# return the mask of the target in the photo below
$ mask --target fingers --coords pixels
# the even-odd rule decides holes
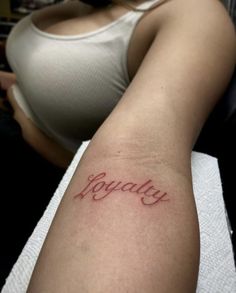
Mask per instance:
[[[8,101],[7,92],[5,91],[0,89],[0,109],[6,111],[10,113],[13,113],[14,111],[12,106],[9,100]]]
[[[7,91],[9,87],[15,83],[16,83],[16,77],[14,73],[7,72],[1,71],[0,72],[0,90],[4,90]]]

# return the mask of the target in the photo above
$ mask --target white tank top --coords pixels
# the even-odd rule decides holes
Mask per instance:
[[[13,29],[8,38],[6,50],[8,61],[17,78],[17,82],[12,88],[15,99],[24,112],[41,130],[68,150],[75,152],[83,139],[88,139],[80,136],[91,125],[99,126],[106,118],[115,106],[127,88],[130,82],[127,69],[127,53],[130,40],[135,27],[144,12],[130,11],[111,23],[92,32],[69,36],[57,35],[41,31],[33,23],[30,15],[21,20]],[[146,9],[161,0],[148,0],[137,7]]]

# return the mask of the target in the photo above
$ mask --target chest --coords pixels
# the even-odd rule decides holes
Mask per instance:
[[[131,12],[127,7],[119,6],[113,6],[103,9],[98,10],[83,4],[76,1],[70,2],[52,6],[44,9],[34,14],[32,19],[35,26],[40,30],[48,33],[57,35],[70,36],[89,33],[100,29],[109,25],[130,13]],[[144,13],[140,19],[134,30],[129,43],[129,47],[127,53],[127,68],[130,79],[133,78],[141,63],[155,35],[157,24],[155,20],[155,15],[153,18],[153,12],[149,13]]]

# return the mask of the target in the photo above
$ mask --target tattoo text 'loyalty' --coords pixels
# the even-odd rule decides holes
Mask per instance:
[[[107,197],[113,193],[117,191],[125,193],[125,192],[140,196],[140,200],[143,205],[154,205],[163,202],[169,201],[168,194],[155,187],[150,179],[145,181],[142,184],[138,183],[122,180],[124,181],[114,180],[108,180],[106,171],[96,175],[92,174],[88,176],[86,186],[77,194],[73,196],[75,200],[78,198],[83,199],[87,196],[92,195],[92,199],[95,201],[101,200]]]

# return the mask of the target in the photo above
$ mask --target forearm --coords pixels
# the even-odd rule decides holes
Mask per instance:
[[[199,246],[197,220],[191,185],[191,178],[177,171],[161,158],[159,165],[146,158],[145,153],[140,154],[139,159],[135,159],[134,152],[120,146],[120,153],[116,152],[114,156],[110,155],[105,154],[104,150],[99,146],[99,136],[85,154],[62,201],[37,264],[28,292],[115,292],[143,292],[147,293],[166,292],[194,292],[195,288],[198,269]]]

